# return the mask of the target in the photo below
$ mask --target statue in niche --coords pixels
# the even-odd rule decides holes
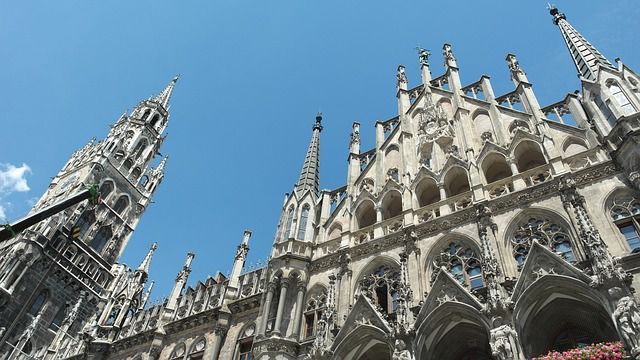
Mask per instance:
[[[519,349],[517,343],[517,333],[509,325],[505,324],[490,331],[490,345],[493,356],[501,360],[506,360],[519,359],[523,358],[519,353]]]
[[[394,351],[392,356],[392,360],[413,360],[413,358],[410,352],[406,347],[405,341],[398,339],[395,342],[395,346]]]
[[[629,296],[623,296],[619,301],[613,315],[617,327],[627,347],[630,348],[633,356],[637,355],[640,351],[640,312],[634,300]]]

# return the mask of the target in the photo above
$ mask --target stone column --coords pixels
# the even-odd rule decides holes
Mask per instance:
[[[214,330],[214,340],[212,346],[212,350],[210,358],[212,360],[216,360],[218,359],[223,342],[223,337],[229,329],[225,327],[220,325],[217,325]]]
[[[266,331],[266,326],[269,319],[271,305],[276,286],[273,282],[269,282],[267,286],[267,292],[265,301],[264,305],[263,318],[260,324],[258,331],[258,335],[264,335]]]
[[[438,186],[440,198],[440,201],[446,200],[447,196],[445,187],[443,183],[439,183]],[[440,214],[441,216],[449,214],[451,211],[451,209],[448,204],[443,204],[445,205],[440,206]]]
[[[513,180],[514,190],[517,191],[526,188],[526,184],[522,178],[518,177]],[[512,177],[519,174],[519,170],[516,163],[511,159],[507,159],[507,161],[510,167],[512,173]]]
[[[286,301],[287,290],[289,283],[288,279],[281,279],[281,287],[279,300],[278,305],[275,322],[273,332],[277,334],[281,334],[281,328],[280,330],[284,310],[284,306]]]
[[[304,304],[304,297],[306,289],[306,284],[302,282],[299,282],[297,288],[296,310],[294,320],[293,336],[299,336],[302,315],[302,311]]]

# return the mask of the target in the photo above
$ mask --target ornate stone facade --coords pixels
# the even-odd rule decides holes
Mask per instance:
[[[634,290],[640,283],[640,195],[638,191],[640,110],[639,76],[621,62],[614,66],[577,32],[556,8],[549,10],[563,37],[581,78],[582,95],[570,94],[558,102],[541,108],[525,73],[526,62],[508,53],[506,66],[515,90],[496,97],[487,76],[463,87],[451,44],[443,45],[444,75],[431,77],[428,49],[417,49],[422,83],[409,89],[406,66],[397,67],[398,116],[376,123],[376,147],[361,152],[360,123],[354,123],[349,141],[347,184],[333,190],[319,190],[319,156],[322,115],[317,114],[301,174],[291,193],[285,198],[268,265],[243,273],[251,233],[246,230],[235,256],[230,278],[219,275],[185,288],[194,254],[189,254],[170,294],[162,303],[144,308],[145,265],[134,271],[112,270],[114,278],[96,316],[82,329],[73,329],[73,340],[58,335],[47,352],[47,358],[136,359],[400,359],[447,360],[468,359],[525,360],[553,350],[564,350],[595,342],[621,340],[631,358],[640,359],[640,315]],[[41,326],[42,316],[38,314],[19,330],[10,343],[22,346]],[[32,261],[28,251],[15,247],[17,258],[24,262]],[[75,306],[60,324],[66,327],[79,313]],[[33,267],[47,268],[35,260]]]

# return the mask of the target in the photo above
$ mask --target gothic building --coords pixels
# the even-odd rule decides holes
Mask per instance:
[[[177,77],[159,95],[139,103],[130,114],[123,114],[112,127],[106,138],[100,141],[93,140],[75,153],[53,179],[48,189],[35,205],[33,211],[44,208],[73,194],[90,184],[99,184],[101,200],[97,205],[85,201],[39,223],[8,242],[0,246],[0,353],[11,359],[23,353],[39,358],[64,353],[66,344],[79,339],[81,330],[98,308],[118,302],[119,314],[110,313],[103,322],[108,323],[143,308],[148,295],[144,291],[152,250],[137,270],[133,271],[115,262],[123,251],[164,175],[166,157],[152,168],[152,162],[158,153],[164,139],[163,133],[168,123],[168,105]]]
[[[418,49],[421,83],[410,87],[402,64],[397,69],[398,116],[376,123],[375,148],[361,150],[360,124],[354,122],[350,136],[346,185],[332,190],[319,190],[319,158],[322,117],[317,115],[299,179],[284,200],[268,266],[244,272],[251,232],[245,230],[228,277],[219,274],[186,287],[194,254],[189,253],[168,297],[157,305],[145,307],[144,283],[154,246],[135,272],[113,263],[162,175],[151,171],[146,181],[137,181],[160,143],[171,86],[158,98],[142,103],[131,116],[121,118],[106,141],[89,145],[69,162],[37,206],[46,206],[70,174],[80,173],[74,183],[97,173],[101,179],[113,179],[111,191],[128,195],[123,217],[115,195],[97,208],[79,208],[37,226],[6,249],[21,254],[2,257],[3,322],[11,319],[4,336],[12,346],[48,359],[184,360],[189,359],[421,359],[425,360],[508,359],[524,360],[547,353],[605,341],[621,341],[631,359],[640,359],[640,312],[634,291],[640,284],[640,77],[617,58],[614,65],[581,35],[556,8],[549,11],[566,44],[580,76],[582,89],[544,107],[539,103],[524,70],[513,53],[505,57],[514,90],[496,96],[488,76],[463,86],[451,44],[443,45],[444,74],[432,77],[429,50]],[[43,297],[20,286],[28,277],[41,288],[51,288],[68,297]],[[149,152],[137,149],[138,132],[123,136],[132,127],[148,134]],[[80,255],[98,265],[91,278],[76,265]],[[70,225],[83,229],[79,240],[68,236]],[[97,313],[89,320],[87,305],[101,303]],[[46,331],[58,317],[60,331]],[[97,235],[109,225],[109,241]],[[66,300],[73,309],[60,316]],[[72,320],[84,313],[83,323]]]

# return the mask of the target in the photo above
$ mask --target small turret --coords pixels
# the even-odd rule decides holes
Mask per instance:
[[[320,140],[320,132],[324,129],[321,123],[322,119],[322,114],[318,113],[315,119],[315,123],[312,129],[312,137],[306,154],[304,163],[298,180],[295,186],[295,191],[298,196],[302,196],[305,192],[310,191],[317,195],[319,188],[319,162]]]

